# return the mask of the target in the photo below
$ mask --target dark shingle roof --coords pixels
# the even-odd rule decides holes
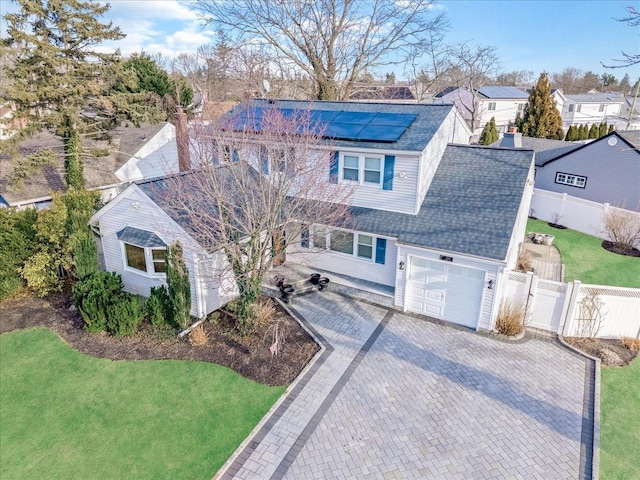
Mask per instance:
[[[128,226],[117,232],[117,238],[122,241],[127,243],[141,247],[163,247],[167,245],[160,237],[153,232],[143,230],[133,227]]]
[[[417,117],[397,142],[383,143],[362,141],[332,140],[326,142],[332,145],[391,150],[404,150],[421,152],[427,145],[446,117],[455,106],[448,104],[411,104],[389,103],[366,103],[354,102],[320,101],[315,102],[292,100],[278,100],[272,103],[268,100],[262,99],[255,99],[250,102],[252,107],[267,107],[272,106],[276,108],[291,109],[303,111],[307,109],[336,111],[417,114]],[[243,109],[247,107],[245,103],[235,108]]]
[[[51,166],[46,166],[40,171],[36,172],[25,179],[21,188],[10,186],[9,178],[14,170],[13,160],[7,155],[0,155],[0,195],[10,204],[18,204],[32,200],[50,197],[52,191],[64,191],[66,187],[64,176],[64,168],[63,145],[60,139],[48,132],[43,132],[21,142],[18,146],[20,156],[26,156],[47,148],[53,150],[57,157],[55,164]],[[154,125],[144,124],[139,128],[132,125],[120,128],[113,132],[111,141],[83,140],[83,147],[86,152],[94,149],[107,150],[110,154],[106,156],[83,156],[84,166],[84,176],[87,188],[92,189],[123,183],[115,175],[115,171],[119,168],[163,127],[166,122]]]
[[[566,99],[576,103],[624,103],[624,97],[622,94],[613,92],[608,92],[606,93],[578,94],[571,94],[565,95]]]
[[[621,137],[627,141],[637,149],[640,149],[640,130],[630,130],[626,131],[621,131],[617,132]]]
[[[565,141],[528,137],[522,137],[522,148],[527,149],[534,150],[536,154],[535,162],[536,166],[542,166],[548,162],[558,157],[581,147],[585,144],[583,143],[569,142]],[[502,140],[492,143],[490,147],[501,147]]]
[[[139,128],[132,125],[117,129],[114,135],[119,138],[118,168],[123,165],[134,155],[152,138],[163,128],[167,125],[168,122],[161,122],[157,124],[141,124]]]
[[[352,207],[356,227],[363,231],[396,237],[402,243],[500,260],[505,260],[534,151],[520,149],[509,149],[456,145],[448,145],[426,197],[417,216],[358,207]]]

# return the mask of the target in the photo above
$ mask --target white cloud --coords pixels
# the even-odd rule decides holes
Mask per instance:
[[[109,3],[111,6],[108,16],[121,16],[125,15],[130,18],[150,18],[167,20],[196,21],[197,17],[195,13],[187,8],[186,2],[180,2],[176,0],[116,0],[106,1],[102,0],[101,3]]]

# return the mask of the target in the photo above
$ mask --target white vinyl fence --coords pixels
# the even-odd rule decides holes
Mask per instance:
[[[507,298],[516,304],[520,303],[526,306],[527,326],[570,337],[572,336],[618,338],[625,337],[640,338],[640,289],[583,284],[579,281],[564,283],[541,279],[532,273],[509,272],[503,273],[502,284],[502,299]]]
[[[600,238],[609,240],[602,232],[603,228],[603,216],[609,209],[620,210],[630,215],[640,218],[640,212],[619,209],[606,203],[602,204],[559,193],[534,188],[534,193],[531,201],[530,214],[544,221],[558,223],[568,228]]]

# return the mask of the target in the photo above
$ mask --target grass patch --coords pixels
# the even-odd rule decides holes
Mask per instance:
[[[622,368],[602,368],[601,397],[601,458],[600,478],[610,480],[629,480],[637,477],[640,470],[640,457],[637,452],[640,444],[640,391],[640,359],[636,359],[629,366]]]
[[[0,447],[0,478],[97,479],[104,478],[169,479],[181,478],[210,479],[284,391],[284,387],[267,387],[248,380],[226,368],[203,362],[173,361],[113,361],[85,356],[70,348],[48,329],[39,328],[8,333],[0,336]]]
[[[570,229],[561,230],[550,227],[547,222],[529,219],[527,223],[527,232],[547,233],[555,236],[554,244],[560,251],[565,268],[565,282],[577,280],[587,284],[609,285],[636,288],[640,288],[640,258],[629,257],[612,253],[601,247],[602,240]]]

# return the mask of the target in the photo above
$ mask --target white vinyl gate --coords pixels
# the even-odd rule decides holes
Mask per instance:
[[[415,257],[411,257],[409,268],[408,289],[408,309],[413,312],[419,313],[472,328],[476,329],[481,307],[485,272],[474,268],[463,267],[450,263]]]

